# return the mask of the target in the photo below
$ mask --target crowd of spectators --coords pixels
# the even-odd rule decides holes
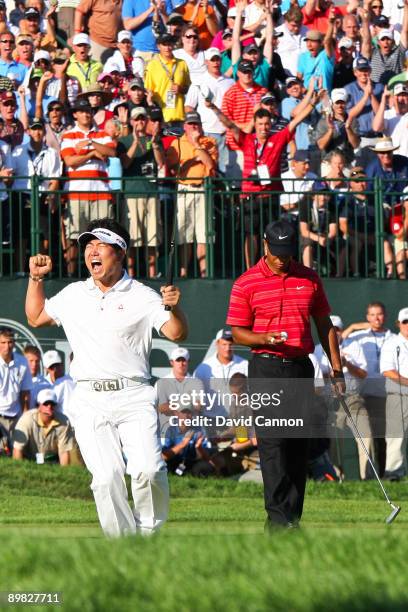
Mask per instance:
[[[366,275],[375,270],[376,250],[383,243],[382,259],[387,276],[406,277],[407,225],[405,191],[408,175],[408,140],[405,133],[408,119],[408,0],[398,4],[389,0],[351,0],[339,6],[328,0],[120,0],[111,3],[98,0],[19,0],[12,11],[0,0],[0,187],[3,249],[13,243],[14,271],[24,274],[30,240],[33,175],[38,176],[41,249],[51,251],[60,245],[64,253],[63,273],[71,276],[80,273],[76,238],[91,219],[116,215],[130,230],[129,274],[158,275],[158,255],[171,232],[173,205],[177,203],[177,240],[180,247],[178,275],[188,277],[195,252],[198,275],[207,276],[207,249],[215,234],[209,236],[205,178],[211,177],[219,190],[228,194],[231,211],[238,209],[245,263],[248,267],[258,256],[258,242],[266,223],[281,215],[287,218],[299,228],[299,253],[307,267],[324,261],[327,275]]]

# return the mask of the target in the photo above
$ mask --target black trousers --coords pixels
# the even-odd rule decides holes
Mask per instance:
[[[264,488],[265,509],[270,523],[281,525],[299,521],[302,515],[307,474],[307,467],[310,429],[308,423],[313,410],[314,382],[314,369],[309,357],[289,363],[265,358],[255,354],[249,365],[250,393],[280,394],[282,401],[279,406],[264,407],[254,412],[255,424]],[[271,428],[258,423],[263,423],[269,418],[281,418],[286,416],[291,417],[303,417],[306,427],[290,430]]]

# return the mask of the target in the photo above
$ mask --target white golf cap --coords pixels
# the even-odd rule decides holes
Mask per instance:
[[[344,328],[343,322],[341,318],[340,317],[336,315],[329,316],[332,323],[333,327],[337,327],[339,330],[343,330]]]
[[[398,83],[394,86],[393,90],[393,94],[396,95],[398,95],[402,93],[408,93],[408,89],[407,84],[403,83]]]
[[[83,248],[91,239],[95,238],[101,241],[101,242],[118,246],[124,250],[127,250],[127,245],[124,239],[116,233],[108,229],[104,228],[96,228],[91,231],[84,232],[78,237],[78,241]]]
[[[35,52],[34,57],[33,59],[34,63],[42,59],[46,60],[50,62],[51,61],[51,57],[49,52],[45,50],[39,50]]]
[[[124,41],[124,40],[128,40],[132,41],[132,33],[126,30],[120,30],[117,36],[117,41],[120,43]]]
[[[394,40],[394,35],[391,29],[382,29],[377,36],[378,40],[382,40],[384,38],[390,38],[388,39]]]
[[[338,45],[338,47],[339,49],[345,47],[343,48],[349,49],[353,47],[354,46],[354,42],[350,38],[346,37],[342,37],[339,42]]]
[[[190,358],[190,354],[188,350],[184,348],[180,347],[178,347],[171,352],[170,356],[170,360],[174,361],[180,358],[183,358],[188,361]]]
[[[45,352],[42,359],[44,367],[48,368],[55,364],[60,364],[62,363],[62,359],[58,351],[54,350],[50,350],[46,352]]]
[[[216,56],[219,57],[221,56],[221,53],[219,49],[215,47],[211,47],[205,51],[204,54],[204,58],[207,60],[209,60]]]
[[[335,103],[339,101],[342,101],[347,102],[348,98],[348,94],[346,90],[343,88],[336,88],[332,90],[331,95],[331,99],[333,103]]]
[[[405,320],[408,320],[408,307],[404,307],[406,308],[401,309],[398,314],[398,321],[401,322]]]
[[[227,340],[233,342],[233,339],[231,330],[222,328],[224,329],[220,329],[217,333],[215,339],[218,340],[222,339],[223,340]]]
[[[41,390],[40,390],[37,396],[37,403],[39,404],[43,404],[47,402],[52,402],[57,405],[57,398],[56,394],[52,388],[46,388]]]
[[[229,8],[227,13],[227,17],[236,17],[237,11],[236,7],[232,7],[230,8]]]
[[[72,44],[74,45],[78,45],[83,44],[90,45],[90,40],[89,36],[85,33],[78,33],[73,37]]]

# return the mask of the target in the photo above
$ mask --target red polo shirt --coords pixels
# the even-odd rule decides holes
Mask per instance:
[[[266,352],[289,358],[304,356],[314,351],[314,343],[312,339],[310,317],[330,315],[331,310],[320,279],[316,272],[295,261],[291,262],[288,272],[282,276],[276,274],[268,267],[265,258],[261,258],[257,264],[249,269],[236,280],[232,289],[227,319],[227,325],[246,327],[257,333],[286,331],[288,335],[287,342],[276,346],[268,345],[251,350],[255,353]]]
[[[232,121],[239,124],[247,124],[253,119],[254,109],[260,102],[260,100],[265,93],[267,93],[267,89],[255,83],[251,86],[250,90],[245,90],[238,81],[224,95],[221,108],[223,113]],[[232,130],[227,129],[226,136],[226,143],[231,150],[238,150],[239,146],[235,140]]]

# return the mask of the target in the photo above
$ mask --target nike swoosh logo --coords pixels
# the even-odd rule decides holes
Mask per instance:
[[[285,239],[289,236],[285,235],[287,236],[278,236],[278,239],[281,240]]]
[[[304,286],[297,286],[296,289],[298,290],[300,290],[306,287]]]

